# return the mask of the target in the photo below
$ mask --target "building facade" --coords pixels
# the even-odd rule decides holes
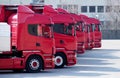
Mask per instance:
[[[58,8],[59,7],[64,9],[68,11],[69,12],[79,14],[84,14],[89,16],[90,17],[98,18],[101,22],[103,26],[102,25],[103,38],[120,38],[119,34],[120,32],[120,7],[119,3],[120,5],[120,0],[15,0],[17,1],[13,0],[0,0],[0,4],[5,4],[9,5],[18,4],[23,4],[27,5],[32,4],[42,4],[51,5],[55,8]]]

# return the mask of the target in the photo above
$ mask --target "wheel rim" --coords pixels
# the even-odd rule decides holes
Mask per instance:
[[[63,63],[63,58],[60,56],[56,56],[55,59],[55,65],[58,66],[62,65]]]
[[[32,59],[29,64],[30,68],[33,70],[37,70],[38,69],[40,65],[38,60],[36,59]]]

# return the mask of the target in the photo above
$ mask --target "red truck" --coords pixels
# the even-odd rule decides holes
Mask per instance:
[[[77,42],[77,38],[75,32],[75,25],[74,27],[75,22],[72,17],[67,14],[62,14],[58,13],[58,11],[49,6],[45,6],[43,12],[45,14],[51,17],[54,23],[53,29],[54,33],[55,43],[56,48],[55,61],[55,66],[56,68],[60,68],[64,67],[64,65],[70,66],[71,65],[75,65],[76,63],[76,58]]]
[[[84,29],[83,20],[76,14],[69,14],[73,17],[73,19],[74,17],[77,22],[76,26],[76,30],[77,42],[77,48],[78,46],[77,50],[78,55],[79,54],[83,54],[85,51],[85,33]]]
[[[28,72],[39,72],[40,70],[53,68],[55,67],[54,63],[55,45],[54,36],[53,38],[52,24],[53,24],[51,19],[47,16],[42,14],[37,14],[35,13],[30,9],[24,6],[19,6],[17,11],[16,9],[16,6],[2,6],[1,4],[0,9],[0,44],[1,42],[0,49],[0,69],[3,70],[7,69],[16,71],[20,71],[25,69]]]
[[[101,46],[102,34],[101,29],[102,25],[101,25],[99,20],[95,18],[90,18],[92,22],[92,25],[94,25],[94,48],[100,48]]]
[[[77,14],[73,14],[68,12],[65,10],[61,8],[57,8],[56,10],[60,13],[65,14],[67,14],[73,17],[76,22],[76,29],[77,43],[77,53],[79,54],[83,54],[85,51],[85,37],[84,26],[82,21],[83,21]]]
[[[91,22],[91,19],[85,15],[79,15],[83,21],[83,23],[85,30],[85,48],[91,50],[94,46],[94,27]]]
[[[102,37],[101,27],[102,27],[99,20],[95,18],[89,18],[88,16],[81,14],[80,17],[82,17],[85,23],[85,19],[89,24],[88,23],[89,26],[89,30],[90,34],[88,35],[90,35],[88,39],[89,39],[89,41],[93,43],[90,43],[91,47],[91,48],[86,47],[86,49],[99,48],[101,47],[101,43]],[[87,39],[88,34],[86,34],[86,39]],[[87,29],[87,28],[86,27],[86,29]],[[86,40],[86,41],[87,41],[88,40]],[[87,43],[86,44],[87,46]]]
[[[91,40],[90,42],[91,44],[90,43],[91,48],[90,49],[94,48],[95,44],[95,26],[94,26],[92,18],[88,18],[89,22],[90,34],[91,39],[89,40]]]

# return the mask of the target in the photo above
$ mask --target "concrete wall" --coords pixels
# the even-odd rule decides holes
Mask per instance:
[[[120,30],[102,30],[102,38],[105,39],[120,39]]]
[[[5,5],[14,5],[12,4],[16,5],[14,4],[18,5],[16,4],[22,4],[26,5],[31,3],[32,2],[34,1],[32,0],[0,0],[0,4]]]

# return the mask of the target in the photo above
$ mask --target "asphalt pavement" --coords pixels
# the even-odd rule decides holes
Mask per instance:
[[[55,69],[45,70],[38,73],[24,73],[26,72],[20,73],[14,73],[10,70],[0,70],[0,78],[119,78],[120,74],[120,40],[102,40],[102,47],[97,49],[97,48],[90,50],[88,50],[84,53],[86,54],[78,55],[77,56],[77,64],[73,66],[67,67],[65,67],[61,69]]]

